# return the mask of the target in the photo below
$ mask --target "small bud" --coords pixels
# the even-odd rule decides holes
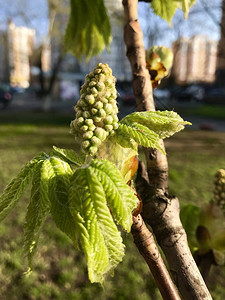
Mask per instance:
[[[95,99],[93,95],[87,95],[85,98],[86,101],[91,105],[93,105],[95,103]]]
[[[94,135],[102,141],[104,141],[108,134],[103,128],[98,127],[98,128],[95,129],[94,134]]]
[[[76,122],[78,126],[81,126],[84,122],[84,118],[82,117],[80,117],[76,119]]]
[[[90,131],[94,131],[96,127],[94,124],[92,124],[88,125],[89,132]]]
[[[91,146],[89,149],[89,154],[92,156],[96,154],[98,150],[98,148],[94,146]]]
[[[86,140],[82,142],[82,147],[86,149],[87,148],[90,146],[90,142],[87,140]]]
[[[82,117],[83,113],[83,111],[79,110],[76,114],[76,118]]]
[[[96,115],[98,111],[96,108],[92,108],[91,111],[93,115]]]
[[[83,125],[80,129],[84,132],[88,131],[89,127],[87,125]]]
[[[111,125],[113,125],[113,129],[115,130],[118,129],[119,125],[117,122],[115,122]]]
[[[111,104],[108,103],[104,105],[104,108],[107,114],[109,114],[113,112],[113,108]]]
[[[97,82],[93,80],[89,82],[89,87],[94,87],[97,83]]]
[[[96,68],[94,71],[95,74],[100,74],[102,70],[100,68]]]
[[[98,94],[98,90],[94,87],[92,88],[91,89],[91,93],[95,95],[96,94]]]
[[[92,131],[88,131],[84,133],[83,136],[84,139],[91,139],[93,135],[93,132]]]
[[[105,125],[105,129],[109,132],[113,130],[113,126],[111,125]]]
[[[97,137],[95,136],[94,135],[91,139],[92,144],[95,146],[97,146],[101,144],[101,140]]]
[[[91,119],[86,119],[85,122],[85,124],[89,125],[93,124],[93,120]]]
[[[88,111],[84,111],[83,113],[83,117],[87,119],[91,117],[90,113]]]
[[[101,101],[97,101],[99,102],[96,102],[94,106],[96,109],[100,109],[103,108],[103,103]]]
[[[98,113],[98,116],[101,117],[105,117],[106,115],[106,113],[104,109],[100,109]]]
[[[108,116],[104,119],[103,123],[104,121],[104,124],[112,124],[113,122],[113,117],[112,116]]]
[[[101,122],[102,118],[97,116],[94,116],[93,119],[95,123],[97,123]]]
[[[102,91],[105,87],[105,84],[102,82],[98,82],[96,88],[97,86],[98,91]]]

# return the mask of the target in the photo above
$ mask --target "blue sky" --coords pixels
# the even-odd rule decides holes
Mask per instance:
[[[154,36],[154,40],[155,44],[162,44],[166,46],[170,46],[172,42],[181,36],[192,36],[196,34],[203,34],[208,36],[213,39],[218,40],[220,35],[220,30],[218,25],[216,25],[211,16],[204,12],[201,2],[206,3],[210,1],[205,0],[197,1],[195,6],[191,9],[188,20],[184,20],[183,14],[180,9],[177,12],[173,20],[173,29],[167,23],[160,18],[154,15],[149,4],[144,2],[139,4],[139,19],[144,32],[145,33],[150,32],[150,34]],[[34,1],[28,0],[0,0],[0,29],[6,29],[7,20],[10,16],[16,25],[30,27],[35,29],[39,41],[44,37],[47,32],[48,24],[48,17],[47,0],[38,0]],[[210,11],[217,22],[219,22],[221,15],[221,10],[217,8],[221,7],[221,0],[215,0],[210,2]],[[145,45],[148,46],[148,39],[145,37]],[[21,13],[25,14],[22,17]]]

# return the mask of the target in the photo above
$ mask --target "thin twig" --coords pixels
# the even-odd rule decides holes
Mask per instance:
[[[145,224],[140,214],[137,216],[133,216],[133,223],[131,231],[132,231],[134,241],[139,251],[144,258],[149,267],[159,289],[164,300],[180,300],[180,297],[174,284],[160,254],[158,247],[155,242],[153,235],[148,229]]]

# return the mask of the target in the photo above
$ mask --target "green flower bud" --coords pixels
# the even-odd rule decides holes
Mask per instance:
[[[107,104],[108,103],[108,99],[106,98],[102,98],[101,101],[102,103]]]
[[[95,99],[93,95],[86,95],[85,100],[86,100],[88,104],[93,105],[95,103]]]
[[[113,121],[116,122],[118,122],[119,119],[118,119],[117,115],[114,115],[113,117]]]
[[[107,64],[99,63],[94,70],[85,77],[85,82],[81,89],[81,96],[75,108],[76,114],[76,121],[71,122],[71,131],[74,132],[75,136],[78,140],[81,139],[82,150],[90,155],[94,155],[98,150],[98,146],[106,139],[109,134],[113,134],[115,129],[118,127],[118,119],[117,114],[118,110],[116,100],[117,92],[115,88],[115,77],[112,76],[112,71]]]
[[[94,146],[91,146],[89,149],[89,154],[92,156],[96,154],[98,150],[98,148]]]
[[[94,87],[92,88],[91,89],[91,93],[95,95],[96,94],[98,94],[98,90]]]
[[[83,117],[87,119],[91,117],[91,116],[90,112],[86,111],[83,112]]]
[[[89,82],[89,87],[93,87],[98,83],[94,80],[93,80]]]
[[[85,122],[85,124],[90,125],[94,124],[93,123],[93,120],[91,119],[86,119]]]
[[[105,80],[105,75],[101,73],[100,75],[99,73],[99,81],[104,82]]]
[[[94,134],[94,135],[102,141],[104,141],[108,134],[103,128],[98,127],[98,128],[95,129]]]
[[[90,146],[90,142],[87,140],[86,140],[82,142],[82,147],[86,149],[87,148]]]
[[[98,112],[98,116],[101,117],[105,117],[106,115],[106,113],[104,109],[100,109]]]
[[[82,117],[83,113],[83,111],[79,110],[76,114],[76,118]]]
[[[89,132],[90,131],[94,131],[96,127],[94,124],[92,124],[88,125]]]
[[[83,136],[84,139],[91,139],[93,135],[93,132],[92,131],[88,131],[84,133]]]
[[[76,122],[78,126],[79,126],[83,125],[84,121],[84,118],[82,117],[80,117],[76,119]]]
[[[91,111],[93,115],[96,115],[98,111],[96,108],[92,108]]]
[[[96,88],[97,86],[97,90],[100,91],[101,91],[105,88],[105,84],[102,82],[98,82]]]
[[[115,122],[111,125],[113,125],[113,129],[116,130],[119,126],[120,125],[116,122]]]
[[[84,132],[88,131],[89,127],[87,125],[83,125],[80,129]]]
[[[108,114],[109,114],[113,112],[113,108],[111,104],[108,103],[104,105],[105,112]]]
[[[97,102],[96,102],[94,106],[96,109],[100,109],[103,108],[103,103],[99,101]]]
[[[101,144],[101,141],[98,137],[94,136],[91,138],[91,141],[93,145],[93,146],[97,146]]]
[[[104,119],[103,123],[104,121],[104,124],[112,124],[113,122],[113,117],[112,116],[108,116]]]
[[[213,199],[216,204],[224,210],[224,214],[225,212],[225,169],[219,169],[215,175],[214,184],[214,195]]]
[[[96,68],[94,71],[95,74],[100,74],[102,70],[100,68]]]
[[[94,116],[93,119],[95,123],[97,123],[101,122],[102,118],[97,116]]]
[[[105,129],[109,132],[113,130],[113,126],[111,125],[105,125]]]

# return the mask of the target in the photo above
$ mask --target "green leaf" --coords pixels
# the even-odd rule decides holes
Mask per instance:
[[[78,166],[82,166],[85,162],[85,155],[82,153],[77,154],[74,150],[70,149],[65,149],[59,148],[53,145],[54,153],[58,155],[65,160],[65,158],[67,162],[72,163]]]
[[[178,7],[184,11],[185,18],[186,17],[188,16],[189,9],[195,4],[196,0],[169,0],[171,1],[165,0],[153,0],[151,3],[151,7],[152,7],[155,14],[156,14],[165,20],[171,25],[171,22],[174,15]]]
[[[176,0],[153,0],[151,3],[151,7],[152,7],[155,14],[156,14],[165,20],[170,24],[171,24],[172,19],[177,9],[178,4]]]
[[[197,206],[195,205],[190,204],[183,206],[180,213],[180,217],[184,228],[187,234],[188,242],[192,251],[197,245],[196,234],[196,230],[199,224],[200,220],[199,221],[200,217],[201,209]]]
[[[86,256],[88,269],[89,278],[91,282],[102,282],[105,274],[115,268],[117,264],[121,261],[124,254],[124,248],[121,236],[113,220],[106,202],[106,196],[102,185],[95,173],[93,167],[79,168],[75,171],[69,194],[70,204],[70,210],[75,222],[77,225],[82,248]]]
[[[86,60],[88,60],[93,56],[99,54],[104,48],[109,46],[111,39],[111,28],[109,20],[103,0],[97,0],[93,1],[85,0],[70,0],[71,9],[70,18],[66,30],[64,42],[64,46],[65,50],[69,52],[80,60],[83,55],[86,56]]]
[[[0,221],[4,219],[10,212],[17,203],[30,181],[31,180],[34,169],[34,167],[38,162],[46,157],[46,154],[43,153],[35,157],[28,163],[27,163],[19,173],[9,184],[5,189],[0,197]]]
[[[139,201],[132,190],[125,182],[120,172],[114,165],[114,164],[106,160],[98,160],[96,159],[91,161],[90,166],[94,168],[94,172],[97,176],[101,182],[102,186],[103,186],[107,201],[114,218],[118,224],[122,225],[125,230],[129,232],[131,228],[132,222],[132,212],[137,206]]]
[[[24,245],[24,250],[28,257],[29,266],[30,270],[32,266],[32,259],[35,252],[39,236],[40,231],[47,216],[49,212],[50,208],[50,204],[48,195],[49,189],[49,179],[54,175],[51,171],[51,167],[50,163],[48,159],[42,161],[35,165],[32,182],[32,186],[30,202],[27,211],[25,220],[24,233],[25,238]]]
[[[136,122],[129,122],[129,124],[120,123],[118,128],[116,131],[116,135],[115,137],[120,144],[120,142],[119,138],[116,136],[120,136],[120,139],[123,140],[124,141],[121,145],[123,146],[125,141],[126,142],[131,142],[130,146],[132,146],[134,142],[142,146],[151,148],[155,148],[159,150],[163,153],[165,154],[164,150],[161,148],[160,143],[159,144],[160,139],[157,133],[156,133],[144,125],[141,124]],[[129,146],[129,144],[126,145]]]
[[[158,134],[159,138],[162,139],[169,137],[175,133],[180,131],[183,130],[185,125],[191,125],[191,123],[189,122],[184,121],[176,112],[172,111],[146,111],[144,112],[135,112],[127,116],[121,120],[122,125],[123,124],[127,124],[132,125],[133,122],[135,122],[143,125],[147,127],[151,130]]]
[[[111,137],[106,139],[100,146],[97,153],[97,158],[100,159],[105,159],[112,162],[120,171],[122,171],[126,162],[135,156],[138,155],[137,148],[134,150],[131,148],[125,148],[120,145],[113,136]]]
[[[72,176],[73,173],[68,163],[65,162],[60,159],[55,157],[51,157],[50,160],[51,168],[51,172],[55,175],[53,175],[49,184],[50,188],[49,189],[49,196],[51,203],[51,213],[54,221],[57,227],[67,235],[78,249],[77,242],[77,238],[76,225],[70,212],[69,205],[68,194]]]
[[[185,18],[187,18],[188,17],[189,9],[195,4],[196,0],[178,0],[178,7],[182,9],[184,13]]]

